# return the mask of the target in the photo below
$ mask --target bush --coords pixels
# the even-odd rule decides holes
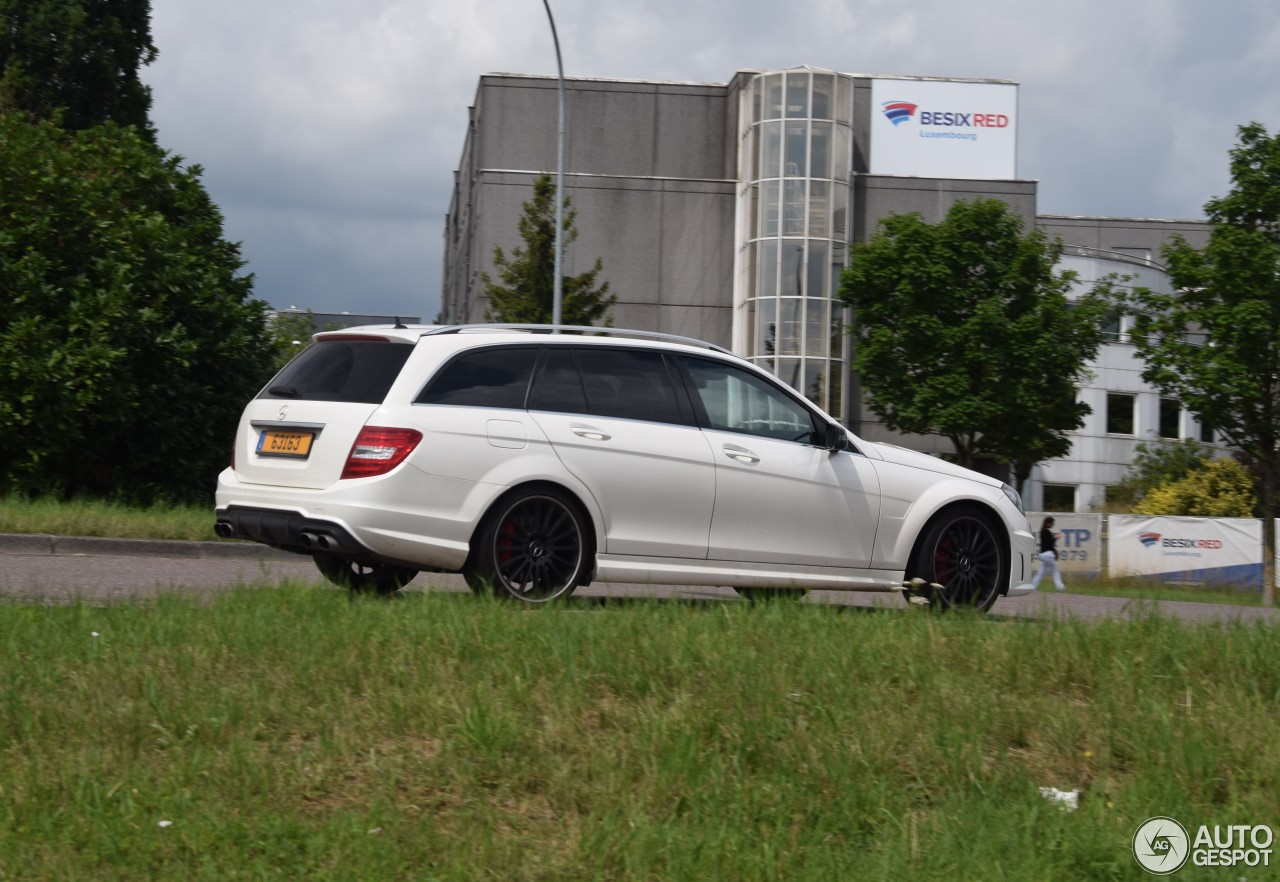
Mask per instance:
[[[1136,445],[1134,458],[1124,478],[1106,489],[1107,508],[1127,512],[1152,489],[1178,481],[1209,461],[1212,455],[1212,449],[1192,439],[1185,439],[1179,442],[1141,442]]]
[[[1217,459],[1205,463],[1179,480],[1152,489],[1133,507],[1136,514],[1214,517],[1253,517],[1257,503],[1253,476],[1241,464],[1231,459]]]
[[[74,133],[0,112],[0,312],[0,490],[106,496],[130,500],[209,498],[218,469],[225,465],[238,414],[270,371],[271,353],[264,324],[265,303],[251,298],[252,278],[242,274],[238,246],[222,239],[222,217],[199,181],[200,169],[152,146],[134,130],[107,123]]]

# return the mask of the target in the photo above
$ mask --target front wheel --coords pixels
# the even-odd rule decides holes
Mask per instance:
[[[545,603],[571,594],[584,577],[591,555],[589,529],[576,503],[564,493],[553,488],[529,488],[501,500],[488,516],[464,571],[466,582],[477,592],[490,590],[497,596],[532,603]]]
[[[944,513],[927,528],[913,555],[907,579],[917,578],[941,586],[941,590],[933,590],[928,599],[933,607],[946,609],[959,607],[972,608],[985,612],[994,604],[1000,593],[1007,569],[1005,547],[987,515],[972,506],[960,506]]]
[[[393,594],[417,576],[417,570],[380,563],[368,564],[328,552],[320,552],[313,555],[314,562],[324,577],[334,584],[347,589],[354,594],[370,594],[384,596]]]

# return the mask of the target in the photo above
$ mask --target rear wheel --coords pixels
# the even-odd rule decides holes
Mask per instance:
[[[971,506],[959,506],[946,512],[930,525],[917,546],[907,575],[908,579],[917,578],[942,587],[926,594],[933,608],[972,608],[986,612],[998,598],[1007,569],[1004,546],[990,518],[980,510]]]
[[[312,555],[318,570],[331,582],[356,594],[390,595],[397,591],[417,576],[417,570],[380,563],[368,564],[328,552],[321,552]]]
[[[575,502],[567,494],[553,488],[529,488],[501,500],[487,517],[463,574],[467,582],[478,593],[490,590],[497,596],[532,603],[542,603],[568,596],[583,579],[591,554],[590,532]]]

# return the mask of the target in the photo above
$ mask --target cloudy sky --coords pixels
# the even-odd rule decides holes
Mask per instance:
[[[418,315],[429,321],[438,310],[443,223],[478,77],[487,72],[555,74],[555,55],[543,3],[535,0],[152,0],[153,37],[161,55],[142,75],[153,88],[153,116],[162,146],[203,167],[206,186],[226,216],[226,237],[241,244],[260,297],[276,307]],[[1239,124],[1255,120],[1280,132],[1280,6],[1273,0],[1061,0],[1053,3],[993,0],[552,0],[567,75],[726,83],[738,69],[812,66],[852,73],[1002,78],[1020,82],[1019,177],[1038,180],[1041,213],[1187,218],[1202,216],[1203,202],[1228,188],[1227,155]]]

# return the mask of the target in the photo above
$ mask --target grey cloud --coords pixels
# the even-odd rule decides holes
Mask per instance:
[[[153,0],[153,28],[161,59],[144,74],[155,92],[154,116],[162,145],[206,167],[206,184],[226,215],[228,236],[242,242],[261,296],[276,305],[433,316],[439,287],[442,227],[477,79],[488,70],[554,74],[554,56],[542,4],[536,0],[495,0],[473,5],[433,0],[324,0],[266,5],[246,0]],[[851,72],[993,77],[1020,81],[1020,175],[1040,180],[1040,209],[1049,213],[1192,217],[1227,185],[1226,158],[1238,124],[1254,120],[1280,129],[1280,19],[1266,0],[1209,5],[1193,0],[1065,0],[1052,4],[983,0],[962,4],[940,0],[795,0],[789,3],[721,0],[552,0],[568,75],[726,82],[737,69],[813,65]]]

